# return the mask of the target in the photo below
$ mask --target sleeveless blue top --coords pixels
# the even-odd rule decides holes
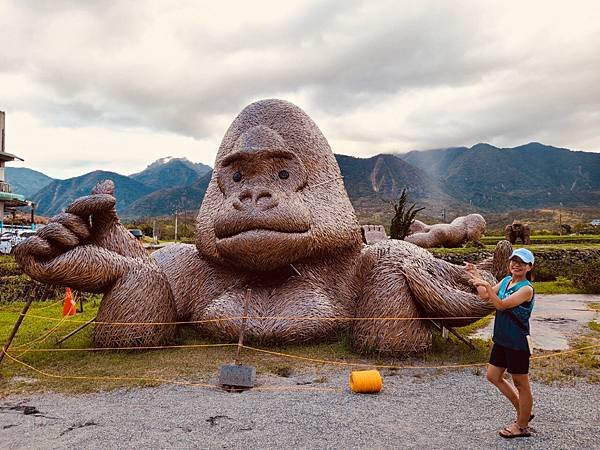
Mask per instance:
[[[528,346],[526,336],[529,332],[529,319],[534,306],[535,294],[530,301],[521,304],[507,310],[497,310],[494,324],[493,341],[498,344],[514,350],[519,350],[528,351]],[[508,285],[511,280],[511,276],[506,276],[500,283],[498,293],[498,297],[503,300],[524,286],[532,286],[528,280],[524,280],[507,289]],[[514,316],[522,323],[527,332],[523,329],[509,316],[508,311],[511,311]]]

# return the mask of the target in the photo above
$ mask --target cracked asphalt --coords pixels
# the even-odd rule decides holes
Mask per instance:
[[[170,385],[72,396],[53,394],[8,397],[0,400],[0,445],[1,449],[194,448],[458,448],[572,448],[585,449],[600,448],[600,387],[594,384],[554,385],[534,384],[535,436],[508,441],[498,437],[497,431],[512,421],[514,414],[508,402],[474,370],[440,372],[424,370],[384,373],[384,389],[377,395],[352,394],[347,387],[348,372],[337,370],[326,373],[326,383],[313,383],[314,373],[295,374],[288,378],[261,375],[258,379],[260,385],[280,387],[283,391],[251,391],[236,393]],[[306,387],[331,388],[336,391],[298,391]]]

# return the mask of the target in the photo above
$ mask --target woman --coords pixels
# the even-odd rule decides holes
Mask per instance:
[[[524,248],[512,251],[508,266],[510,274],[494,286],[482,279],[474,265],[466,262],[466,268],[481,298],[488,299],[497,310],[494,326],[493,345],[487,372],[487,379],[499,389],[501,393],[511,401],[517,412],[517,420],[499,432],[500,436],[507,438],[531,436],[529,421],[534,418],[531,413],[533,401],[531,388],[528,375],[530,354],[529,343],[529,320],[534,304],[534,290],[530,282],[534,259],[533,253]],[[514,386],[507,382],[503,377],[506,370],[512,375]]]

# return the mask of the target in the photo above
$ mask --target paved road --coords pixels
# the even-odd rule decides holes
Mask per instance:
[[[565,350],[569,348],[569,338],[574,335],[579,334],[592,319],[600,322],[600,313],[591,310],[586,306],[592,302],[600,302],[600,295],[572,294],[557,294],[555,295],[537,295],[535,304],[530,323],[535,348],[543,350]],[[489,325],[475,332],[471,337],[481,337],[487,339],[491,338],[493,331],[493,319]]]
[[[532,438],[507,441],[497,436],[497,430],[514,419],[508,404],[482,376],[468,370],[441,373],[419,370],[384,376],[384,390],[378,395],[351,394],[346,387],[348,372],[326,372],[327,383],[306,385],[340,389],[332,392],[250,392],[230,394],[219,391],[173,386],[117,391],[75,396],[52,394],[12,397],[0,400],[0,445],[3,449],[74,448],[335,448],[539,448],[600,448],[600,386],[585,383],[569,386],[534,385],[536,435]],[[309,381],[325,373],[321,372],[285,378],[260,376],[261,385],[302,388],[296,384]]]

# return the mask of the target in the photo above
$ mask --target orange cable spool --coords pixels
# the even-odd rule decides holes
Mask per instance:
[[[378,370],[364,370],[362,371],[354,371],[350,373],[349,383],[351,390],[356,393],[379,393],[383,384],[382,378]]]

